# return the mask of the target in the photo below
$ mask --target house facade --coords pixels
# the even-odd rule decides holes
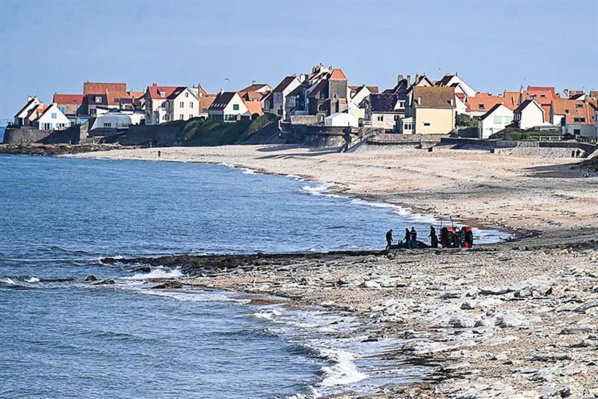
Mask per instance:
[[[499,103],[495,105],[485,114],[479,118],[478,125],[478,138],[485,139],[502,130],[508,125],[512,123],[514,118],[514,112],[504,105]]]
[[[476,96],[477,92],[469,85],[459,77],[457,73],[453,74],[447,74],[440,80],[435,83],[435,86],[440,87],[451,87],[455,88],[456,93],[462,93],[466,96],[463,100],[464,104],[468,98]]]
[[[85,102],[86,96],[79,94],[61,94],[55,93],[53,97],[53,101],[59,108],[64,115],[73,123],[83,123],[87,120],[87,116]]]
[[[412,94],[413,123],[414,133],[419,134],[449,134],[455,127],[456,112],[455,111],[455,89],[452,87],[422,87],[415,87]]]
[[[198,96],[199,91],[195,91],[188,87],[182,86],[159,86],[154,84],[147,87],[145,95],[145,124],[151,125],[155,125],[176,120],[188,120],[200,116],[200,100]]]
[[[580,100],[562,99],[553,99],[551,107],[551,120],[552,124],[558,126],[561,130],[562,134],[566,134],[577,135],[585,137],[595,137],[595,110],[589,103]]]
[[[28,96],[26,104],[14,115],[14,125],[19,127],[26,126],[31,126],[30,122],[30,118],[29,118],[36,108],[44,104],[35,96]]]
[[[286,119],[286,104],[287,98],[290,93],[301,85],[301,79],[295,75],[291,75],[284,78],[271,92],[265,100],[264,105],[264,111],[277,115],[284,120]]]
[[[35,122],[34,126],[41,130],[63,130],[71,126],[71,122],[61,111],[57,105],[53,103],[46,108],[43,113],[39,116]]]
[[[532,99],[523,101],[514,111],[514,119],[513,119],[515,126],[521,129],[530,129],[539,126],[545,125],[545,112],[542,106]]]
[[[221,92],[216,97],[208,110],[208,118],[211,120],[229,123],[233,123],[243,119],[248,119],[251,117],[251,113],[245,103],[237,92]]]

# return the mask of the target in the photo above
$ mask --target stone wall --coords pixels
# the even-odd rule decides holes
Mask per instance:
[[[49,136],[53,132],[48,130],[39,130],[39,129],[24,127],[26,128],[13,128],[7,127],[4,136],[3,144],[25,144],[36,143],[40,142]]]

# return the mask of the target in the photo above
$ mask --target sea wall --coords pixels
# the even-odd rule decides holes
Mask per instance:
[[[41,130],[34,128],[25,127],[21,128],[17,128],[7,127],[5,131],[3,142],[5,144],[27,144],[36,143],[40,142],[49,136],[53,132],[48,130]]]
[[[443,138],[439,141],[441,145],[453,145],[457,147],[469,146],[484,147],[488,148],[494,153],[508,154],[528,156],[565,157],[571,157],[584,158],[596,151],[597,147],[593,144],[570,141],[512,141],[500,140],[478,139],[450,138]]]

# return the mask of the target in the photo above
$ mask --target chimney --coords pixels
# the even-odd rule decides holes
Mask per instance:
[[[397,81],[397,83],[399,83],[403,80],[403,76],[402,74],[398,74]]]
[[[33,100],[34,97],[33,97],[29,95],[28,94],[27,101],[28,102],[30,101]]]
[[[417,105],[421,105],[421,97],[418,97],[417,100]]]
[[[157,83],[153,82],[155,83],[152,83],[152,86],[155,86],[153,87],[157,86]]]
[[[414,83],[418,83],[419,78],[419,74],[416,74],[415,77]]]
[[[452,97],[450,100],[450,105],[453,106],[454,106],[454,100]]]
[[[407,85],[410,86],[411,84],[411,76],[409,73],[407,76]]]
[[[201,98],[202,96],[202,88],[201,83],[198,83],[197,87],[198,89],[198,97]]]

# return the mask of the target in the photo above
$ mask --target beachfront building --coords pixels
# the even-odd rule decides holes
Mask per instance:
[[[41,130],[63,130],[71,126],[70,120],[62,113],[60,109],[57,105],[53,103],[47,107],[35,121],[34,126]]]
[[[561,99],[557,98],[552,101],[551,108],[551,120],[552,124],[560,127],[562,134],[566,134],[579,135],[585,137],[595,137],[595,110],[590,104],[580,100]]]
[[[512,123],[514,116],[514,112],[503,104],[499,103],[493,106],[488,112],[480,117],[478,123],[478,138],[485,139],[502,130],[508,125]]]
[[[408,115],[413,115],[413,129],[415,134],[449,134],[455,127],[456,108],[455,101],[455,89],[452,87],[428,87],[420,86],[413,89],[411,100],[411,109]]]
[[[282,118],[283,120],[286,119],[286,103],[288,95],[294,90],[300,86],[302,81],[301,78],[295,75],[286,76],[271,92],[265,99],[264,104],[264,108],[265,112],[274,114]]]
[[[519,105],[519,100],[520,92],[509,92],[505,91],[503,95],[492,95],[488,93],[477,92],[475,96],[468,98],[465,114],[466,114],[472,117],[484,115],[497,104],[501,104],[507,107],[508,109],[513,110]]]
[[[537,104],[541,106],[544,111],[544,122],[550,125],[551,119],[550,121],[551,105],[553,100],[559,98],[560,98],[554,87],[528,86],[527,90],[525,90],[520,93],[519,104],[521,104],[526,100],[535,100]]]
[[[362,85],[360,86],[349,86],[349,98],[348,113],[360,119],[365,119],[366,115],[366,106],[367,100],[372,94],[376,94],[379,92],[379,88],[376,86],[370,86]]]
[[[237,92],[221,92],[215,98],[208,110],[208,116],[210,120],[231,123],[244,119],[248,119],[252,116],[246,104]]]
[[[64,115],[69,119],[72,124],[79,123],[84,123],[87,119],[85,102],[86,96],[81,94],[61,94],[55,93],[53,97],[53,101],[59,108]]]
[[[31,120],[30,118],[41,105],[43,106],[43,103],[35,96],[28,96],[26,104],[14,115],[14,125],[20,127],[27,126],[31,126]]]
[[[529,129],[549,125],[545,121],[545,111],[541,105],[533,99],[523,101],[514,111],[514,126],[522,130]]]
[[[188,120],[200,116],[200,100],[197,95],[204,89],[191,88],[183,86],[159,86],[155,83],[146,88],[145,97],[145,123],[149,125],[155,125],[176,120]]]
[[[456,109],[459,114],[461,110],[463,110],[465,105],[470,97],[476,96],[477,92],[469,85],[459,77],[457,73],[453,74],[445,74],[441,80],[435,82],[435,86],[440,87],[454,87],[456,95],[461,103],[464,104],[461,106],[457,105]]]
[[[403,94],[401,95],[393,93],[378,93],[370,95],[369,99],[366,103],[366,118],[372,128],[383,129],[388,132],[396,132],[399,130],[399,126],[398,122],[405,117],[405,106],[407,99],[407,95]]]
[[[145,112],[142,110],[105,110],[98,109],[99,115],[95,120],[90,130],[105,129],[116,129],[118,130],[127,129],[132,125],[140,125],[144,124],[145,118]]]
[[[336,113],[325,118],[325,126],[338,127],[359,127],[359,118],[356,117],[347,113]]]

